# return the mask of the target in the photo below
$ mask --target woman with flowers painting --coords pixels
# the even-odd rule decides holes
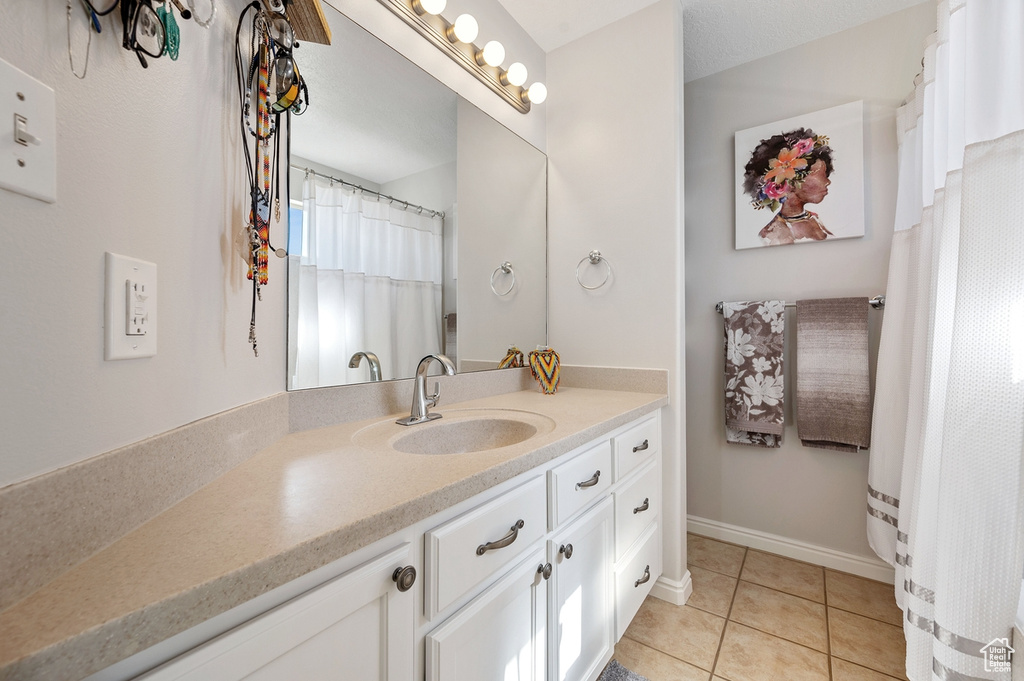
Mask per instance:
[[[778,211],[771,220],[758,234],[766,245],[780,245],[791,244],[802,239],[821,241],[833,235],[822,223],[817,214],[807,210],[806,204],[819,204],[828,193],[829,177],[833,170],[833,157],[828,137],[816,135],[811,129],[799,128],[761,141],[754,150],[750,160],[745,166],[744,192],[751,196],[751,203],[756,208]]]

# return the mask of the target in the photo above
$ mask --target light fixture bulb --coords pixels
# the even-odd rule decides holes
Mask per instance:
[[[528,77],[528,72],[526,67],[522,63],[516,62],[509,66],[508,70],[503,74],[502,79],[503,84],[510,84],[514,86],[522,86],[526,81]]]
[[[499,67],[505,59],[505,50],[502,44],[497,41],[493,40],[486,43],[478,55],[477,59],[478,63],[483,63],[493,67]]]
[[[538,82],[531,85],[528,89],[526,93],[531,103],[536,104],[541,104],[546,100],[547,94],[547,89],[542,83]]]
[[[451,42],[455,42],[460,41],[466,43],[472,43],[476,38],[479,31],[479,27],[477,21],[470,14],[462,14],[457,17],[453,25],[448,28],[446,34]]]
[[[446,0],[413,0],[413,7],[416,12],[422,15],[423,13],[434,15],[440,14],[446,8]]]

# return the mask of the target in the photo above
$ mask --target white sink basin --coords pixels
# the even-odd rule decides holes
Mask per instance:
[[[518,444],[554,429],[554,422],[548,417],[536,413],[514,410],[482,409],[478,410],[453,410],[444,412],[441,419],[412,426],[403,426],[388,422],[373,425],[356,433],[354,440],[357,444],[368,446],[384,444],[390,448],[403,453],[430,455],[457,454],[490,451]]]

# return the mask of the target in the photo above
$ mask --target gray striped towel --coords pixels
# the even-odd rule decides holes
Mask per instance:
[[[868,307],[866,298],[797,300],[797,389],[796,400],[798,436],[805,446],[843,451],[856,451],[870,445],[872,406],[869,382],[868,349]]]
[[[772,448],[781,447],[784,428],[784,396],[783,351],[785,301],[771,300],[758,302],[742,302],[722,303],[725,329],[725,411],[726,441],[735,443]]]

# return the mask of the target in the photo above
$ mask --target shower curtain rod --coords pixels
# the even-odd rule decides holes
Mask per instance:
[[[885,295],[883,294],[866,299],[866,302],[873,308],[877,310],[885,309]],[[722,314],[724,310],[724,302],[719,302],[715,304],[715,309],[717,313]],[[797,304],[793,303],[786,303],[785,308],[795,308]]]
[[[445,213],[442,211],[436,211],[422,206],[416,205],[389,195],[365,188],[360,185],[328,175],[307,167],[294,164],[290,164],[291,168],[303,171],[308,174],[312,174],[331,181],[357,190],[365,194],[369,194],[392,203],[396,202],[402,204],[406,210],[416,210],[420,215],[425,213],[430,217],[436,217],[445,218]]]

